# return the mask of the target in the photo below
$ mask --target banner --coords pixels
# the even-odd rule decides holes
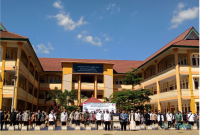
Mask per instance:
[[[108,110],[110,113],[113,109],[114,113],[116,113],[116,104],[114,103],[83,103],[83,112],[86,111],[87,108],[88,112],[96,111],[96,110],[100,109],[102,112]]]

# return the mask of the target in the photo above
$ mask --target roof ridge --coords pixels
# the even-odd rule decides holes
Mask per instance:
[[[6,32],[7,30],[1,22],[0,21],[0,25],[5,29]]]

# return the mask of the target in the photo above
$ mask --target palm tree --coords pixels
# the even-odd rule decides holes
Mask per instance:
[[[112,96],[112,94],[107,98],[108,97],[104,97],[104,98],[105,101],[103,102],[107,103],[111,103],[112,101],[113,94]]]

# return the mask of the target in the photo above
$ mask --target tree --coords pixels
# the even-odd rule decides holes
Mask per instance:
[[[132,85],[132,89],[130,90],[123,90],[119,92],[113,93],[113,95],[112,102],[116,103],[117,108],[120,109],[128,110],[132,109],[135,110],[140,108],[141,112],[142,111],[145,109],[149,109],[149,106],[143,105],[145,102],[149,102],[150,100],[149,96],[152,95],[151,90],[145,89],[140,90],[136,91],[133,91],[133,88],[135,84],[139,84],[140,86],[140,82],[144,79],[134,73],[136,72],[134,71],[138,71],[138,69],[130,68],[133,70],[131,71],[126,72],[126,75],[122,80],[125,85]]]

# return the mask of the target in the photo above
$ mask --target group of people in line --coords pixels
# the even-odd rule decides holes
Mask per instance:
[[[197,128],[199,128],[199,114],[192,114],[191,110],[188,114],[177,111],[177,113],[173,112],[169,112],[165,114],[159,111],[158,113],[147,111],[144,113],[140,113],[140,110],[132,111],[134,110],[128,111],[128,113],[126,113],[124,109],[122,112],[119,109],[115,114],[113,109],[110,113],[108,110],[104,111],[102,111],[99,109],[95,111],[89,113],[87,109],[85,112],[82,112],[78,109],[71,112],[71,113],[68,120],[68,114],[65,109],[64,109],[60,116],[61,126],[65,126],[67,121],[70,120],[70,125],[73,124],[80,125],[80,123],[84,124],[85,125],[89,125],[90,123],[98,125],[97,126],[97,127],[104,124],[105,126],[105,130],[114,130],[114,126],[113,122],[114,120],[114,116],[118,116],[119,118],[121,129],[119,130],[126,130],[126,126],[129,125],[130,130],[134,131],[135,129],[136,131],[136,126],[138,126],[142,124],[148,125],[157,124],[162,128],[164,128],[163,125],[164,122],[167,122],[168,128],[169,128],[176,123],[177,124],[187,123],[193,126],[196,121]],[[32,126],[34,124],[39,126],[43,123],[45,127],[48,125],[57,125],[57,116],[53,109],[52,109],[48,115],[45,111],[31,112],[27,108],[27,110],[23,112],[20,109],[19,111],[12,108],[12,112],[8,112],[4,111],[4,113],[0,108],[0,118],[1,130],[3,129],[3,125],[9,124],[12,126],[16,125],[23,124],[26,126],[30,125]]]

